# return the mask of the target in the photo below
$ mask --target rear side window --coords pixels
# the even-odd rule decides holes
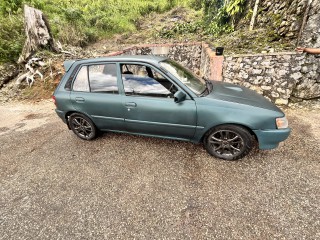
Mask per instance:
[[[83,66],[78,73],[76,78],[73,84],[73,89],[74,91],[89,92],[90,90],[88,80],[88,73],[87,66]]]
[[[102,65],[93,65],[89,66],[89,80],[91,92],[110,93],[118,93],[117,77],[116,64],[104,64]]]
[[[76,91],[88,92],[105,93],[112,93],[110,94],[118,93],[117,76],[117,69],[116,64],[112,63],[108,64],[93,65],[80,67],[81,68],[76,77],[73,84],[73,90]]]

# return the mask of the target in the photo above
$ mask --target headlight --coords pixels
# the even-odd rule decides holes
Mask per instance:
[[[278,129],[288,128],[288,121],[286,117],[281,117],[283,118],[276,118],[276,125]]]

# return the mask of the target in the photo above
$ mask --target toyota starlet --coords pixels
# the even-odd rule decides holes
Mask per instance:
[[[259,94],[247,88],[223,82],[205,80],[198,77],[176,62],[165,57],[140,55],[142,56],[120,56],[70,61],[64,62],[65,73],[53,96],[56,106],[56,113],[79,138],[86,140],[93,140],[100,131],[106,131],[126,133],[203,143],[208,153],[215,157],[228,160],[237,160],[248,154],[255,144],[261,149],[274,149],[289,136],[290,132],[285,114],[275,105]]]

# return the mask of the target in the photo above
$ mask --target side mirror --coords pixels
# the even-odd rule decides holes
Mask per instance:
[[[181,91],[177,91],[174,95],[174,99],[175,103],[179,103],[185,100],[186,99],[186,95],[185,93]]]

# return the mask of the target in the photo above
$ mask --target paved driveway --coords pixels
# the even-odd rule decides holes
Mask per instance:
[[[201,145],[194,145],[190,143],[117,134],[106,134],[92,142],[82,141],[72,134],[53,112],[53,105],[49,102],[44,102],[35,105],[15,104],[0,105],[0,239],[199,239],[320,239],[320,233],[320,152],[319,111],[287,110],[293,132],[289,139],[276,150],[268,151],[256,151],[241,161],[235,162],[222,161],[209,156]]]

